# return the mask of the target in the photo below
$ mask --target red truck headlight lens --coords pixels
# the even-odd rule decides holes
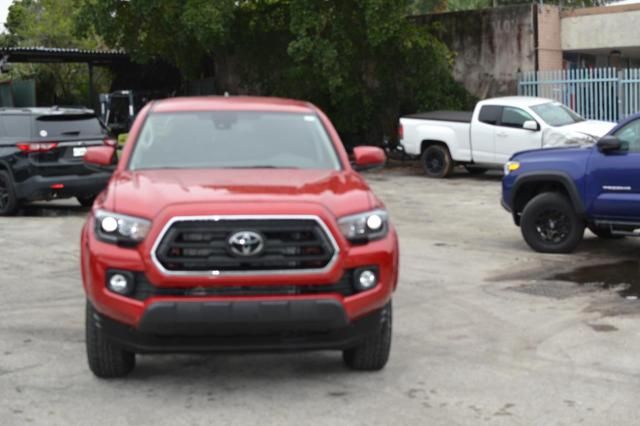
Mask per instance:
[[[388,234],[388,215],[386,211],[379,209],[372,211],[344,217],[339,219],[338,223],[341,231],[348,240],[355,243],[362,243],[383,238]]]
[[[144,240],[150,230],[151,224],[150,220],[110,212],[103,210],[97,210],[95,214],[95,220],[96,224],[95,231],[99,240],[116,244],[136,244]]]

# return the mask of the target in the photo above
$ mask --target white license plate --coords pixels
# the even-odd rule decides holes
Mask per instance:
[[[76,157],[81,157],[85,155],[87,151],[87,148],[85,147],[74,147],[73,150],[73,156]]]

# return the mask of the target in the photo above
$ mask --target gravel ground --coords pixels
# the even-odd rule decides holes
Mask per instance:
[[[401,280],[394,302],[394,344],[388,368],[378,373],[356,373],[344,369],[339,353],[148,356],[140,357],[137,369],[128,379],[109,381],[96,380],[86,367],[83,326],[84,302],[78,264],[79,234],[86,212],[70,200],[29,206],[17,217],[0,219],[0,425],[40,424],[45,425],[202,425],[293,424],[360,425],[423,424],[434,425],[483,424],[512,425],[639,424],[637,396],[640,390],[640,344],[637,328],[640,323],[640,301],[619,296],[620,285],[608,290],[597,284],[582,285],[553,278],[557,274],[569,275],[582,266],[604,265],[602,271],[615,270],[620,261],[636,262],[640,240],[602,241],[588,233],[578,252],[572,255],[540,255],[529,250],[507,213],[499,207],[500,176],[471,177],[462,171],[449,180],[426,180],[416,167],[395,167],[366,176],[375,190],[387,204],[401,238]],[[628,273],[630,282],[638,276],[632,262]]]

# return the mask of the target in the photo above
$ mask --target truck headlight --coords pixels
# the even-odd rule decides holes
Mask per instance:
[[[338,220],[339,227],[342,233],[349,241],[357,243],[362,243],[383,238],[388,234],[388,213],[380,208],[372,211],[344,217]]]
[[[151,226],[151,222],[145,219],[114,213],[104,210],[97,210],[95,214],[95,229],[96,235],[101,241],[117,244],[134,245],[142,241],[147,235]]]
[[[510,173],[519,169],[521,164],[517,161],[508,161],[504,166],[504,175],[506,176],[510,174]]]

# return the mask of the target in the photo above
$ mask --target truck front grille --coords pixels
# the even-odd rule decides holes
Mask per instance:
[[[329,265],[337,253],[337,248],[334,241],[327,233],[323,224],[318,219],[306,218],[262,218],[258,219],[212,218],[178,218],[166,230],[155,250],[155,257],[165,270],[170,273],[190,272],[203,273],[211,271],[223,272],[290,271],[305,271],[322,269]],[[262,244],[257,253],[243,253],[234,250],[230,242],[234,236],[250,233],[258,238]]]

